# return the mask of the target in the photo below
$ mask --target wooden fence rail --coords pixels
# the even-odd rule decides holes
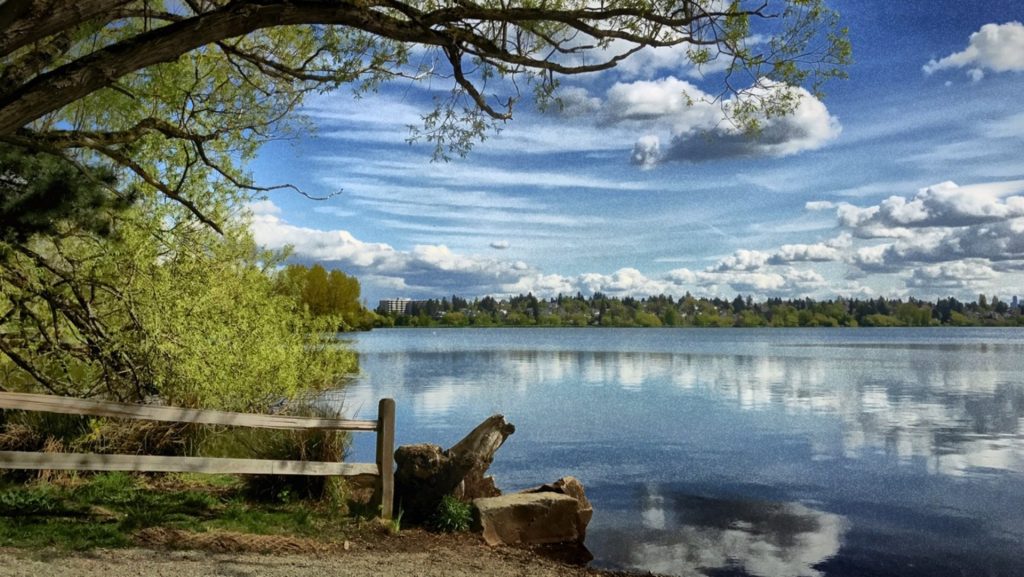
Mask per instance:
[[[382,517],[391,519],[394,490],[393,468],[395,401],[387,398],[379,400],[377,420],[353,420],[241,413],[160,406],[140,405],[34,394],[0,392],[0,408],[42,412],[132,419],[277,429],[332,430],[376,433],[376,463],[353,463],[136,455],[115,455],[80,453],[45,453],[10,451],[0,451],[0,469],[55,469],[109,471],[180,472],[325,476],[374,477],[375,491]]]

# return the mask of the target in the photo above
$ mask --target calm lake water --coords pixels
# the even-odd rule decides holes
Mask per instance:
[[[680,575],[787,577],[791,576],[1024,576],[1024,331],[1015,329],[940,329],[773,330],[491,329],[381,330],[353,336],[363,374],[338,397],[350,415],[374,419],[377,399],[389,395],[397,400],[397,443],[431,442],[449,447],[488,415],[501,412],[517,427],[490,468],[503,491],[512,491],[572,474],[582,480],[596,511],[586,539],[598,565]],[[372,436],[357,438],[353,458],[373,461]]]

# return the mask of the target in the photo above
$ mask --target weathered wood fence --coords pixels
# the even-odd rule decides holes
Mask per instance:
[[[328,476],[373,476],[375,480],[375,496],[378,500],[382,517],[391,519],[394,490],[394,435],[395,401],[387,398],[379,400],[377,420],[354,420],[243,413],[133,404],[24,393],[0,392],[0,409],[6,409],[157,421],[294,430],[336,430],[356,432],[376,432],[376,463],[352,463],[168,456],[0,451],[0,469],[44,469],[112,471],[175,472]]]

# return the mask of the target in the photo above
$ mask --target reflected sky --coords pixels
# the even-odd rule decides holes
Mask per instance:
[[[645,487],[640,494],[642,527],[602,532],[597,543],[592,543],[629,568],[648,570],[659,573],[691,574],[728,568],[733,571],[772,577],[794,575],[821,576],[815,566],[839,553],[846,523],[842,516],[820,511],[799,503],[787,503],[717,499],[664,491],[659,487]]]
[[[398,443],[431,442],[449,446],[489,414],[504,413],[518,426],[492,466],[502,489],[513,490],[571,474],[583,479],[596,509],[587,542],[600,564],[679,574],[784,576],[918,574],[913,567],[926,567],[935,575],[958,575],[956,567],[973,568],[968,574],[1017,575],[1016,555],[1024,535],[1024,331],[971,329],[905,331],[555,330],[501,330],[377,331],[355,337],[363,374],[334,399],[356,416],[372,416],[378,397],[393,396],[398,402]],[[372,439],[357,439],[354,458],[373,459]]]

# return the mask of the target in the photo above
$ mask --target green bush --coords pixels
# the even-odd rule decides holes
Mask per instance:
[[[464,532],[469,530],[472,522],[472,506],[468,503],[462,501],[451,495],[445,495],[439,505],[431,522],[432,528],[444,532]]]

